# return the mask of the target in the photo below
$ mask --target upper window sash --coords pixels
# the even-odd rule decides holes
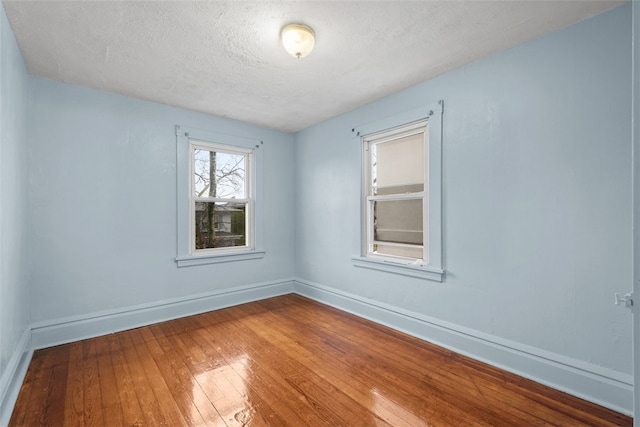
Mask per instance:
[[[240,149],[233,151],[222,147],[218,144],[210,144],[205,142],[189,140],[190,158],[190,164],[189,175],[191,182],[191,186],[190,197],[196,201],[232,201],[234,202],[247,201],[253,198],[253,187],[252,183],[253,167],[253,150],[249,149]],[[244,158],[244,177],[243,179],[244,197],[227,197],[195,196],[196,185],[195,180],[195,150],[208,151],[212,151],[218,153],[232,155],[242,155]]]
[[[253,155],[254,149],[239,147],[231,149],[227,146],[198,140],[189,139],[190,160],[190,169],[189,173],[192,191],[190,193],[192,199],[200,201],[214,201],[214,199],[218,199],[222,201],[229,200],[237,201],[240,200],[247,200],[253,198],[252,187]],[[210,151],[222,154],[235,156],[239,155],[244,157],[244,174],[243,183],[244,193],[242,198],[226,197],[194,196],[196,186],[195,179],[195,150],[206,151]]]

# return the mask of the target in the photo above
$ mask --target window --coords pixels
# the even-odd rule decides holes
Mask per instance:
[[[192,196],[191,205],[191,249],[193,254],[202,251],[220,251],[252,247],[252,238],[251,231],[252,201],[250,184],[251,180],[252,150],[214,144],[198,141],[190,141],[190,149]]]
[[[444,277],[442,250],[441,172],[442,168],[442,123],[443,101],[436,106],[423,108],[352,129],[361,138],[363,158],[362,224],[361,255],[353,258],[355,265],[405,275],[439,281]]]
[[[367,161],[365,176],[366,187],[364,217],[366,243],[365,250],[366,256],[389,258],[395,260],[407,260],[421,265],[427,262],[428,249],[424,244],[427,227],[425,223],[427,218],[426,175],[428,168],[428,151],[424,148],[428,144],[426,131],[427,120],[401,128],[363,138],[364,150]]]
[[[257,177],[261,170],[262,142],[251,139],[194,129],[176,127],[177,147],[178,254],[176,260],[179,267],[260,258],[264,256],[264,251],[259,249],[261,242],[261,214],[260,181]]]

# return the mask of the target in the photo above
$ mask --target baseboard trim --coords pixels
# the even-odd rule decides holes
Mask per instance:
[[[147,304],[138,305],[116,310],[98,312],[85,315],[69,317],[50,321],[31,324],[32,348],[39,349],[99,336],[205,312],[290,293],[293,291],[293,279],[287,279],[276,281],[266,282],[236,287],[190,296],[183,298],[169,299]]]
[[[463,327],[335,289],[296,277],[293,292],[317,301],[409,334],[416,337],[502,369],[630,416],[633,411],[633,377],[584,362]]]
[[[9,423],[20,389],[22,385],[33,354],[31,339],[31,331],[28,326],[24,331],[17,345],[13,354],[0,378],[0,425],[5,426]]]

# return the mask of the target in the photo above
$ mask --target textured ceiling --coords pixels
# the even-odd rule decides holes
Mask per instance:
[[[511,47],[619,5],[621,1],[363,1],[79,1],[4,1],[4,7],[30,72],[39,76],[241,120],[287,131],[296,131],[501,50]],[[285,25],[291,22],[309,24],[316,32],[316,49],[306,58],[296,59],[289,56],[280,45],[279,31]]]

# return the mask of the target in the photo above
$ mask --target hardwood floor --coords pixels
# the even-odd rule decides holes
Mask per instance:
[[[527,380],[387,328],[296,295],[288,295],[87,340],[36,351],[21,390],[9,425],[85,426],[90,425],[123,426],[141,425],[284,426],[433,426],[632,425],[631,418]]]

